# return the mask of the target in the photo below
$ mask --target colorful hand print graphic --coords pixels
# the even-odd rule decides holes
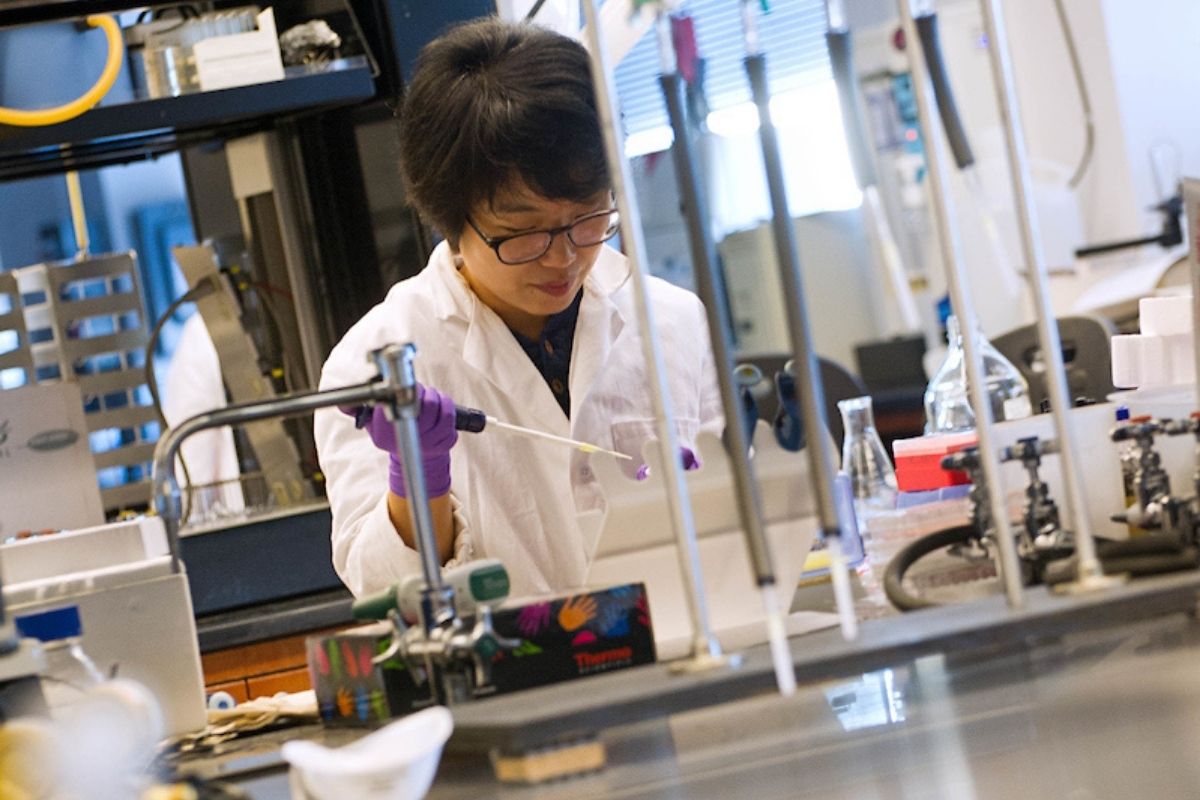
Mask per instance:
[[[331,638],[326,642],[328,656],[328,660],[330,667],[330,673],[335,681],[341,681],[343,673],[341,653],[336,639]]]
[[[372,645],[368,644],[360,644],[358,648],[359,668],[359,674],[365,678],[371,675],[374,669]]]
[[[368,720],[370,715],[370,705],[368,693],[363,687],[359,687],[356,691],[355,698],[355,707],[357,718],[364,722]]]
[[[518,629],[524,637],[532,637],[543,631],[549,624],[551,617],[551,607],[549,603],[541,603],[522,608],[518,614],[517,625]]]
[[[635,598],[631,594],[623,595],[618,588],[599,596],[598,601],[598,608],[594,628],[603,636],[610,637],[627,635],[629,631],[628,614]]]
[[[357,657],[349,640],[342,640],[342,652],[345,666],[351,679],[359,677]]]
[[[589,630],[584,629],[578,632],[572,640],[572,645],[577,647],[580,646],[594,643],[598,640],[596,634]]]
[[[338,689],[336,697],[338,710],[341,717],[352,717],[354,713],[354,699],[348,690],[344,687]]]
[[[537,655],[544,652],[542,648],[527,640],[525,640],[511,652],[514,657],[519,657]]]
[[[384,720],[390,718],[390,710],[387,703],[385,693],[378,689],[371,692],[371,703],[375,713],[375,718],[379,720]]]
[[[558,616],[558,622],[563,629],[568,632],[577,630],[594,618],[597,610],[596,602],[592,597],[584,595],[567,598],[560,610]]]
[[[323,646],[319,643],[311,647],[312,652],[317,666],[318,674],[325,676],[329,675],[330,671],[330,662]]]

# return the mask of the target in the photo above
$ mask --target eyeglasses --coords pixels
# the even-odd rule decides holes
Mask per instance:
[[[467,216],[467,222],[479,236],[495,253],[502,264],[517,265],[537,260],[548,252],[556,236],[565,233],[573,246],[581,248],[599,245],[615,236],[619,229],[619,212],[615,209],[606,209],[582,217],[568,225],[552,229],[528,232],[502,237],[490,237],[483,233],[471,218]]]

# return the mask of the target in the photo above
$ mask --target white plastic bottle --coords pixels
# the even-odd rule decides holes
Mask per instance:
[[[45,665],[41,678],[43,693],[52,712],[60,712],[81,698],[88,690],[104,681],[103,676],[81,645],[82,627],[78,606],[67,606],[15,618],[21,636],[39,640]]]

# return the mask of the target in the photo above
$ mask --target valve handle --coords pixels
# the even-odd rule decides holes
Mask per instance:
[[[352,614],[354,619],[361,620],[386,620],[391,610],[398,609],[397,584],[393,584],[386,589],[377,593],[356,599],[352,605]]]

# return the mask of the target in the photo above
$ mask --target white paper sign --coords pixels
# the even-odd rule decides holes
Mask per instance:
[[[210,91],[282,80],[284,79],[284,69],[278,43],[273,10],[268,8],[257,16],[258,30],[207,39],[196,43],[193,48],[201,91]]]
[[[0,540],[26,530],[83,528],[103,524],[104,515],[94,462],[91,453],[79,386],[73,382],[61,382],[0,391]]]

